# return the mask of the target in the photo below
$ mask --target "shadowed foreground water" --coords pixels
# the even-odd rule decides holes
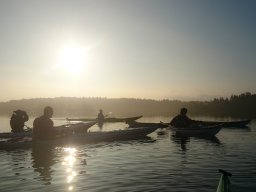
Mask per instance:
[[[109,191],[113,192],[132,191],[165,191],[182,192],[195,191],[208,192],[216,191],[219,177],[218,168],[225,169],[233,174],[231,181],[236,192],[248,191],[251,192],[256,191],[256,150],[256,123],[254,120],[247,129],[222,129],[213,139],[185,138],[182,139],[173,137],[168,130],[165,135],[158,136],[156,132],[152,133],[149,138],[141,140],[125,141],[106,143],[85,144],[74,146],[67,148],[59,147],[45,148],[21,149],[9,151],[0,151],[1,160],[0,163],[1,170],[0,179],[0,191],[101,191]],[[105,129],[116,129],[126,125],[120,124],[106,124]],[[163,118],[140,119],[142,120],[153,121],[164,119]],[[97,126],[91,130],[97,130]]]

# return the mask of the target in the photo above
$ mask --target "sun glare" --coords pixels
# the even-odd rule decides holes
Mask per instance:
[[[77,46],[71,45],[72,46],[67,46],[60,50],[59,53],[59,57],[57,66],[62,70],[63,70],[66,72],[76,75],[82,70],[86,63],[86,52],[85,48]]]

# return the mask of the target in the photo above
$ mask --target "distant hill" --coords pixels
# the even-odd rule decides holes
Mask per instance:
[[[25,99],[21,100],[14,100],[6,102],[0,102],[0,116],[11,116],[12,112],[17,109],[21,109],[27,111],[30,116],[36,116],[41,115],[44,107],[48,105],[54,107],[54,117],[96,117],[99,109],[103,109],[104,113],[112,112],[112,116],[119,117],[140,115],[147,116],[172,116],[177,114],[181,107],[187,107],[189,111],[189,116],[197,116],[201,115],[206,116],[232,117],[249,118],[256,118],[256,94],[244,93],[240,95],[233,95],[229,98],[216,98],[210,101],[192,101],[164,100],[137,99],[133,98],[121,98],[117,99],[105,98],[84,98],[68,97],[46,98]]]

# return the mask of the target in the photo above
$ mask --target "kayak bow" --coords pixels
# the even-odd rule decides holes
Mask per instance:
[[[220,171],[221,175],[219,182],[218,187],[216,192],[232,192],[231,187],[231,183],[229,177],[233,176],[232,175],[232,174],[224,170],[220,169],[219,168],[219,173]]]

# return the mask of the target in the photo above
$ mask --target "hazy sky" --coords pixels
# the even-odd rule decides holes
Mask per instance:
[[[252,0],[130,0],[69,0],[0,0],[0,84],[1,90],[0,101],[5,101],[13,99],[68,96],[83,97],[107,97],[112,98],[127,97],[161,99],[203,100],[221,96],[228,96],[245,92],[256,93],[256,1]]]

